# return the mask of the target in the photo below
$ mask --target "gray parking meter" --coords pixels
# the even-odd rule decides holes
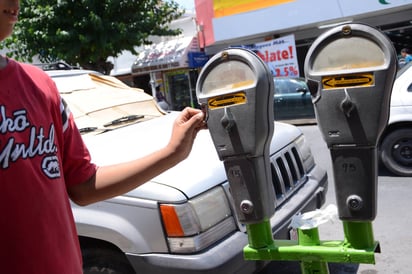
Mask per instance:
[[[371,221],[376,217],[377,198],[377,143],[388,121],[391,90],[394,80],[397,66],[396,53],[389,39],[379,31],[369,26],[362,24],[348,24],[333,28],[321,35],[312,45],[305,60],[305,75],[311,92],[319,127],[331,153],[339,215],[342,220],[357,221]]]
[[[271,178],[269,154],[269,148],[273,134],[274,127],[273,108],[273,78],[266,64],[253,52],[245,49],[234,48],[225,50],[213,56],[203,68],[199,76],[196,88],[197,96],[200,104],[206,113],[207,123],[219,158],[223,161],[234,200],[239,221],[246,224],[259,222],[270,217],[274,214],[275,200],[274,191],[271,185]]]

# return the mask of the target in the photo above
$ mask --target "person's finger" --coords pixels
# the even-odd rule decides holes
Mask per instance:
[[[203,111],[200,111],[202,110],[187,107],[187,108],[184,109],[185,116],[189,119],[194,116]]]
[[[197,128],[203,124],[204,116],[203,112],[199,112],[197,113],[189,118],[189,119],[186,123],[188,127],[193,128]]]
[[[188,128],[199,126],[203,123],[204,117],[204,115],[202,111],[197,109],[187,108],[186,108],[182,114],[182,120],[181,122],[185,124]]]

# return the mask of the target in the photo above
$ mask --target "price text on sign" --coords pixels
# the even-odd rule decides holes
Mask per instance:
[[[348,87],[371,86],[374,84],[374,77],[372,73],[364,73],[360,74],[342,75],[330,76],[326,76],[322,78],[322,82],[323,86],[324,89],[343,88]]]
[[[299,75],[299,72],[296,66],[286,66],[288,67],[275,68],[274,71],[274,76],[277,77],[283,76],[290,77],[294,77]]]

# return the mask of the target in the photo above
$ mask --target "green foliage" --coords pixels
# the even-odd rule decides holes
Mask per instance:
[[[147,40],[150,35],[165,36],[173,36],[178,34],[182,31],[169,29],[169,23],[182,15],[183,11],[178,8],[178,4],[172,1],[144,0],[21,0],[21,8],[19,20],[15,27],[13,35],[5,41],[4,46],[14,50],[11,54],[14,58],[24,61],[31,61],[33,56],[39,55],[41,61],[48,62],[63,60],[71,64],[78,64],[85,68],[92,68],[107,73],[106,60],[108,56],[118,56],[124,49],[136,54],[134,47],[151,43]]]

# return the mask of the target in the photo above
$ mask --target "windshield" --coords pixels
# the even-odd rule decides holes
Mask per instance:
[[[67,75],[61,76],[51,75],[56,84],[63,99],[64,99],[73,115],[78,128],[83,134],[92,132],[97,133],[101,133],[128,125],[144,121],[164,115],[164,112],[159,109],[152,96],[139,89],[130,87],[125,84],[116,78],[102,75],[86,74],[76,74],[72,75]]]
[[[397,78],[399,77],[412,66],[412,62],[409,62],[409,63],[405,65],[401,68],[398,71],[396,77]]]

